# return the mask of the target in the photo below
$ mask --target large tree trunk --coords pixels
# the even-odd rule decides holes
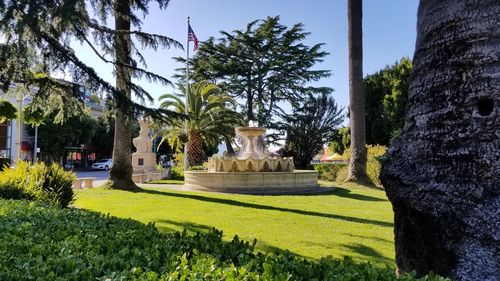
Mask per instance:
[[[203,164],[204,160],[203,140],[201,132],[195,131],[190,131],[189,133],[188,148],[188,157],[189,165],[190,167],[195,166],[199,166]]]
[[[414,270],[420,275],[433,271],[456,280],[500,280],[500,142],[500,122],[498,106],[500,102],[500,2],[496,0],[445,0],[441,1],[421,0],[418,13],[416,50],[414,57],[405,123],[401,136],[388,149],[388,161],[383,167],[381,179],[394,210],[395,224],[396,259],[399,270],[405,272]]]
[[[118,103],[116,110],[115,123],[115,128],[113,152],[113,165],[110,171],[110,178],[107,184],[107,187],[121,189],[133,189],[137,187],[132,180],[131,145],[132,134],[131,127],[132,119],[126,114],[126,110],[122,104]],[[130,34],[123,33],[115,34],[115,46],[116,62],[129,65],[131,61],[131,41]],[[120,30],[129,31],[131,27],[130,19],[131,11],[131,5],[130,0],[115,1],[115,29]],[[131,90],[129,85],[131,81],[132,69],[118,65],[116,67],[116,86],[118,91],[129,98],[131,97]]]
[[[362,0],[348,0],[348,32],[349,54],[349,113],[351,133],[351,155],[349,163],[347,180],[362,183],[367,183],[368,181],[366,174],[366,149],[365,100],[363,89],[362,52]]]

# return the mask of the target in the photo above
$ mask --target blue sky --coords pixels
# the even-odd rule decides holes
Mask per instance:
[[[348,54],[347,31],[347,0],[313,0],[307,1],[287,0],[255,0],[251,1],[235,0],[172,0],[166,10],[160,10],[155,6],[151,6],[149,15],[144,19],[143,31],[165,35],[177,40],[185,46],[187,34],[187,17],[191,16],[191,25],[199,40],[203,41],[212,36],[218,38],[221,30],[228,31],[244,28],[249,21],[279,15],[282,23],[289,26],[301,21],[305,26],[305,31],[312,33],[305,42],[309,46],[321,42],[326,44],[323,49],[331,54],[316,68],[332,70],[332,76],[322,80],[319,84],[334,88],[333,96],[339,105],[347,107],[348,103]],[[363,20],[364,74],[369,74],[397,61],[404,56],[413,57],[416,34],[416,17],[418,0],[371,0],[364,2]],[[174,69],[180,66],[170,59],[175,56],[185,56],[185,52],[179,49],[160,50],[156,51],[148,50],[144,51],[149,70],[171,79]],[[87,63],[93,67],[108,81],[114,81],[111,67],[104,64],[87,48],[75,45],[76,51]],[[150,84],[146,82],[140,82],[155,98],[174,89],[158,84]]]

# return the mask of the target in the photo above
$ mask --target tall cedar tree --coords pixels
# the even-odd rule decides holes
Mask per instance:
[[[311,69],[329,53],[320,50],[324,44],[317,44],[311,47],[302,44],[310,33],[304,31],[304,25],[300,23],[296,24],[289,28],[279,23],[280,17],[276,16],[261,21],[257,20],[249,23],[245,29],[230,32],[221,31],[222,38],[216,39],[212,37],[202,43],[192,60],[193,80],[197,81],[206,80],[214,82],[237,100],[245,101],[240,105],[245,113],[246,120],[255,120],[262,126],[272,126],[272,117],[283,112],[282,107],[284,103],[289,103],[294,106],[307,99],[310,94],[328,94],[332,92],[331,88],[310,86],[309,82],[317,81],[330,75],[330,71]],[[184,62],[183,58],[176,58],[180,62]]]
[[[45,65],[44,71],[62,71],[70,75],[74,83],[84,85],[89,91],[105,93],[113,97],[116,110],[114,156],[114,164],[109,184],[110,187],[127,189],[136,187],[131,178],[132,169],[130,159],[131,143],[130,120],[139,114],[148,115],[154,118],[167,120],[180,115],[163,109],[153,109],[131,101],[132,94],[141,101],[154,101],[150,94],[140,86],[132,82],[132,78],[139,79],[144,78],[150,81],[171,84],[168,80],[141,67],[146,65],[137,44],[155,49],[159,47],[182,47],[180,43],[162,35],[150,34],[141,31],[142,23],[140,17],[146,15],[151,2],[156,2],[162,10],[167,7],[169,0],[126,0],[122,1],[86,0],[65,1],[61,0],[24,0],[22,1],[1,1],[0,6],[0,31],[7,44],[15,45],[19,49],[25,46],[35,49]],[[75,40],[88,46],[103,62],[114,65],[116,78],[116,87],[99,76],[91,66],[85,64],[70,46],[70,42]],[[37,94],[42,95],[46,89],[68,86],[64,83],[45,74],[37,73],[23,83],[36,84],[40,90]],[[108,18],[115,16],[115,29],[109,28],[107,24]]]

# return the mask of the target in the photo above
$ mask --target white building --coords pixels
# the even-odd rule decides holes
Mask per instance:
[[[0,164],[6,162],[9,158],[11,163],[13,163],[18,160],[25,160],[32,161],[34,154],[34,150],[35,136],[30,136],[27,132],[26,126],[19,117],[0,124]],[[32,93],[26,94],[21,98],[18,98],[6,95],[3,91],[0,90],[0,99],[7,100],[11,102],[15,106],[22,109],[32,101]],[[84,101],[86,106],[90,108],[91,115],[97,118],[103,116],[104,112],[104,108],[102,104],[97,104],[89,100],[89,92],[82,89],[82,95],[84,95]],[[37,157],[39,156],[40,151],[38,148]]]

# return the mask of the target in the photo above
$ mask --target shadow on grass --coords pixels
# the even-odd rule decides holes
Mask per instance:
[[[347,216],[332,214],[310,211],[280,207],[270,206],[238,201],[236,200],[211,197],[193,194],[177,193],[146,189],[142,189],[137,191],[131,191],[136,192],[149,194],[166,196],[196,200],[213,203],[242,207],[266,210],[286,212],[304,215],[328,218],[352,222],[356,223],[369,224],[385,227],[394,227],[393,223]]]
[[[185,229],[189,232],[191,233],[196,232],[201,232],[206,233],[210,231],[213,227],[208,225],[200,224],[189,222],[181,222],[165,219],[160,219],[155,221],[155,226],[159,229],[166,232],[170,232],[183,231],[183,229]],[[174,228],[166,226],[164,225],[167,225],[179,227],[179,229]]]
[[[350,199],[363,201],[378,202],[386,202],[389,200],[385,199],[371,196],[359,194],[352,193],[351,190],[344,188],[340,187],[328,186],[332,190],[324,192],[313,194],[303,194],[300,196],[324,196],[333,195],[345,198],[349,198]]]
[[[386,239],[378,237],[373,237],[361,235],[359,235],[348,233],[344,233],[344,234],[349,236],[352,237],[365,239],[369,239],[380,242],[385,243],[395,244],[393,243],[395,242],[387,239]]]
[[[355,257],[357,253],[358,257],[359,255],[358,259],[367,262],[371,262],[375,261],[381,263],[393,266],[395,262],[394,260],[386,257],[378,251],[371,247],[362,244],[356,243],[344,244],[332,242],[333,243],[323,243],[311,242],[309,241],[305,243],[309,246],[313,246],[322,247],[329,250],[333,249],[342,248],[349,252],[348,256]]]
[[[371,247],[364,245],[356,243],[352,243],[354,244],[343,245],[341,246],[345,249],[358,254],[365,258],[367,258],[367,260],[375,260],[388,264],[394,264],[395,261],[382,255],[381,253]]]

